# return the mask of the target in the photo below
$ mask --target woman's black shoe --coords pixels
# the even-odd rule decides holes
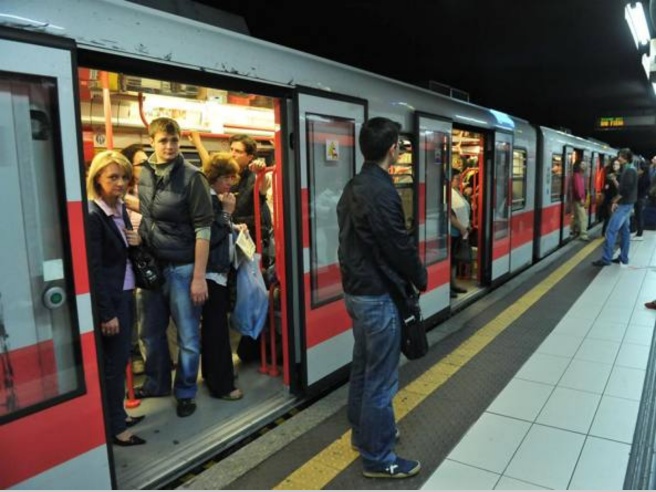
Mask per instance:
[[[145,414],[141,416],[132,416],[131,415],[130,420],[126,420],[126,427],[130,428],[131,427],[137,424],[145,418]]]
[[[135,435],[131,435],[129,439],[125,440],[121,440],[116,437],[113,438],[113,444],[124,447],[126,447],[145,444],[146,442],[145,440]]]

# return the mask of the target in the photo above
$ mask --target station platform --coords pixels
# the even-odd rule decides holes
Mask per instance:
[[[431,349],[426,357],[415,361],[401,360],[399,390],[394,403],[400,437],[395,450],[400,456],[422,461],[419,475],[405,479],[365,479],[358,453],[350,447],[350,429],[345,415],[348,383],[241,448],[178,485],[183,490],[216,489],[405,489],[447,490],[538,489],[649,489],[654,441],[654,366],[652,345],[656,311],[645,308],[643,304],[656,298],[656,231],[645,231],[644,240],[631,242],[630,266],[592,267],[592,261],[600,257],[602,241],[598,227],[591,231],[594,239],[587,243],[575,240],[430,330]]]

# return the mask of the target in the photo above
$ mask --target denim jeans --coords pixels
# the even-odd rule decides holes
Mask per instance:
[[[197,382],[200,354],[200,333],[199,329],[201,306],[195,306],[191,300],[190,288],[193,272],[193,263],[179,265],[170,265],[163,268],[165,284],[158,290],[143,291],[143,305],[142,338],[146,351],[144,392],[155,395],[165,395],[171,392],[171,362],[166,332],[169,322],[169,317],[172,317],[178,329],[179,352],[174,387],[174,394],[177,399],[195,397],[197,390]]]
[[[345,294],[346,307],[353,324],[354,344],[351,368],[347,415],[352,428],[352,443],[359,449],[365,468],[384,466],[397,460],[394,451],[396,425],[392,401],[398,389],[398,366],[400,358],[400,320],[397,309],[389,295],[371,296],[356,296]]]
[[[611,215],[606,232],[602,258],[603,263],[610,263],[612,259],[616,240],[618,232],[620,233],[620,243],[621,249],[620,260],[623,264],[627,264],[629,260],[628,256],[630,244],[630,214],[634,207],[634,204],[620,204]]]

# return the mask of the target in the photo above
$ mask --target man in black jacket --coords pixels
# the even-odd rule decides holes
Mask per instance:
[[[400,357],[401,321],[397,307],[413,289],[425,291],[427,282],[427,272],[420,260],[414,239],[406,230],[402,204],[388,171],[389,167],[397,162],[399,151],[399,124],[385,118],[374,118],[367,121],[360,130],[359,143],[365,161],[360,172],[347,183],[337,206],[339,229],[339,259],[346,306],[353,323],[354,343],[348,402],[348,418],[352,428],[352,445],[359,450],[363,460],[365,477],[403,478],[415,475],[421,470],[419,461],[403,459],[395,454],[394,447],[397,432],[392,402],[398,387],[398,365]]]

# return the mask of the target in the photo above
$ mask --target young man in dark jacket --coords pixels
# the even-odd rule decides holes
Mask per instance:
[[[597,267],[603,267],[615,263],[620,263],[624,266],[628,264],[629,260],[628,256],[630,247],[630,215],[636,201],[638,193],[638,175],[633,163],[633,152],[625,147],[618,152],[618,160],[622,167],[617,195],[613,199],[611,207],[611,215],[606,232],[602,258],[591,263]],[[619,232],[621,249],[620,255],[616,260],[612,259],[616,238]]]
[[[352,428],[352,445],[360,451],[364,467],[363,473],[366,477],[403,478],[415,475],[420,471],[420,462],[399,457],[393,451],[397,432],[392,402],[398,387],[398,365],[400,357],[401,321],[396,303],[403,302],[407,293],[415,289],[425,291],[427,282],[427,272],[420,260],[414,239],[406,230],[402,204],[388,171],[389,167],[397,162],[399,151],[399,124],[385,118],[374,118],[364,123],[359,136],[360,148],[365,160],[361,171],[347,183],[337,206],[339,229],[339,259],[346,306],[353,323],[354,343],[348,402],[348,418]]]

